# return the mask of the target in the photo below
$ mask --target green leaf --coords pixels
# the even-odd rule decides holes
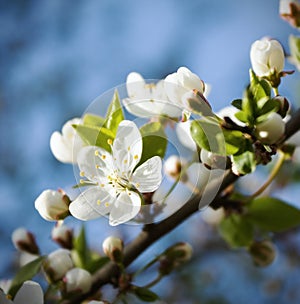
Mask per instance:
[[[115,136],[120,122],[124,120],[124,116],[121,103],[120,104],[119,96],[117,90],[115,90],[114,95],[110,104],[108,110],[106,114],[106,120],[104,126],[105,128],[110,130]]]
[[[90,260],[89,260],[87,265],[86,266],[86,270],[93,274],[93,273],[101,268],[111,260],[107,257],[106,256],[102,257],[98,255],[97,256],[91,255]]]
[[[233,106],[240,110],[242,110],[242,99],[236,99],[232,101],[231,104]]]
[[[224,129],[223,132],[225,138],[226,144],[226,153],[229,155],[233,155],[239,152],[244,152],[244,151],[246,147],[246,140],[241,131],[232,130],[228,130]]]
[[[271,95],[271,87],[269,83],[265,80],[263,79],[259,79],[253,71],[254,70],[250,70],[250,89],[252,92],[254,99],[256,102],[265,97],[270,97]]]
[[[12,281],[8,294],[10,295],[14,298],[16,294],[24,282],[28,280],[31,280],[40,270],[44,260],[45,260],[45,256],[42,256],[25,265],[20,269]]]
[[[213,152],[218,154],[225,155],[226,151],[225,150],[225,141],[224,136],[219,124],[215,121],[203,119],[199,120],[196,120],[191,123],[191,135],[193,139],[200,148]]]
[[[236,214],[233,214],[228,217],[224,218],[221,222],[219,226],[219,231],[221,235],[224,239],[231,247],[235,248],[240,247],[244,247],[248,246],[252,243],[254,235],[253,228],[252,224],[246,218]]]
[[[300,210],[288,204],[281,200],[275,198],[269,197],[261,197],[253,200],[249,205],[247,215],[249,219],[263,229],[268,231],[279,232],[287,230],[295,227],[300,225]]]
[[[88,246],[87,247],[86,236],[84,226],[82,226],[80,231],[77,237],[75,239],[74,237],[73,245],[74,247],[72,251],[72,256],[77,267],[85,268],[89,262],[90,254]]]
[[[88,145],[97,146],[102,148],[108,151],[109,152],[111,152],[111,149],[109,143],[108,145],[108,140],[113,140],[115,136],[114,135],[111,131],[103,127],[92,126],[86,125],[73,125],[77,132],[85,143]]]
[[[277,100],[273,99],[269,99],[266,97],[267,98],[262,98],[258,103],[259,111],[258,109],[256,123],[262,122],[263,121],[268,117],[270,113],[279,111],[280,105]]]
[[[251,173],[255,171],[256,167],[255,154],[251,151],[246,151],[242,153],[237,155],[233,155],[232,162],[233,160],[233,164],[237,172],[241,175],[243,175]]]
[[[241,121],[241,122],[248,123],[248,117],[247,113],[243,111],[238,111],[240,112],[235,113],[235,117]]]
[[[105,119],[104,118],[97,115],[92,114],[88,113],[84,115],[83,120],[83,124],[87,126],[91,126],[102,127],[104,125],[105,121]]]
[[[141,136],[142,134],[143,146],[143,150],[141,158],[140,164],[144,163],[145,161],[154,156],[159,156],[162,158],[164,157],[167,146],[167,137],[164,131],[164,129],[160,122],[152,122],[146,124],[140,128]]]
[[[134,290],[135,295],[140,299],[143,301],[148,302],[153,302],[159,299],[158,295],[154,293],[154,292],[147,288],[141,287],[135,287]]]
[[[289,46],[291,54],[292,62],[293,64],[298,65],[300,64],[300,37],[292,35],[290,35],[289,38]]]

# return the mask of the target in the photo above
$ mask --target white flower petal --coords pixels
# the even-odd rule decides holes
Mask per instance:
[[[74,124],[80,124],[82,119],[75,118],[66,122],[62,129],[62,133],[57,131],[52,134],[50,140],[50,148],[55,158],[64,163],[76,163],[77,158],[77,154],[84,145],[83,141],[77,135],[75,129],[71,126]]]
[[[14,304],[22,304],[26,303],[35,304],[42,304],[44,303],[44,299],[43,292],[41,287],[38,283],[31,281],[25,281],[20,289],[17,293],[14,299]]]
[[[117,132],[116,137],[113,143],[113,148],[112,146],[114,161],[115,165],[121,175],[129,175],[135,167],[139,162],[142,154],[142,138],[139,130],[136,125],[132,122],[127,120],[123,120],[119,125]]]
[[[110,225],[115,226],[126,222],[132,219],[139,213],[141,206],[141,200],[140,196],[136,193],[132,191],[128,193],[124,191],[119,196],[112,209],[110,213],[109,221]]]
[[[93,146],[89,146],[82,148],[78,154],[78,158],[77,159],[79,168],[81,172],[81,176],[86,176],[89,180],[97,182],[98,181],[105,182],[107,181],[106,177],[112,173],[114,169],[113,165],[112,156],[105,150],[101,148]]]
[[[162,177],[161,169],[162,171],[162,162],[160,157],[156,156],[150,158],[135,170],[132,176],[132,182],[139,192],[143,193],[156,191],[155,190],[160,186],[161,183]]]
[[[110,212],[111,208],[114,203],[116,198],[111,196],[105,188],[102,189],[100,186],[93,186],[88,189],[82,193],[70,204],[69,209],[71,214],[75,217],[81,220],[91,220],[97,218]]]
[[[138,98],[143,97],[144,92],[145,88],[145,80],[139,73],[133,72],[127,76],[126,85],[128,96],[131,98]]]

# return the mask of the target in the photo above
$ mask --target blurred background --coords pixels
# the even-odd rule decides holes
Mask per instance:
[[[137,71],[147,78],[159,79],[176,70],[181,66],[186,66],[212,86],[209,100],[214,110],[219,110],[241,95],[248,82],[248,71],[250,67],[249,51],[252,43],[264,36],[270,36],[279,40],[288,51],[288,35],[298,33],[278,16],[279,1],[271,0],[236,1],[201,0],[181,1],[177,0],[127,1],[105,0],[72,1],[0,0],[0,130],[1,134],[0,155],[0,278],[11,278],[15,272],[16,253],[10,239],[12,231],[21,226],[34,232],[44,254],[58,247],[51,242],[50,234],[53,224],[43,220],[34,209],[34,199],[45,189],[70,188],[75,182],[72,166],[61,164],[52,156],[49,146],[50,135],[56,130],[60,130],[64,122],[74,117],[79,117],[96,97],[115,86],[124,83],[129,72]],[[279,253],[274,264],[265,269],[256,268],[247,254],[242,251],[230,251],[213,228],[201,220],[201,216],[197,214],[149,249],[136,263],[141,263],[176,241],[189,241],[195,249],[195,256],[190,265],[163,281],[155,289],[166,303],[300,303],[300,234],[297,230],[275,237]],[[123,236],[127,242],[138,233],[140,228],[126,225],[120,230],[112,229],[105,218],[86,224],[90,245],[99,250],[104,237],[113,234]],[[299,86],[300,74],[296,73],[284,79],[279,91],[288,97],[295,107],[300,104]],[[299,207],[299,185],[293,183],[289,188],[274,190],[276,195]],[[81,222],[69,219],[67,223],[78,229]],[[286,70],[294,69],[287,64]]]

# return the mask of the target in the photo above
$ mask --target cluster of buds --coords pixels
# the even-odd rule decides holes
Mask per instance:
[[[188,243],[182,242],[180,242],[170,247],[160,256],[159,261],[160,262],[159,271],[161,275],[168,275],[174,269],[190,260],[192,256],[192,247]]]

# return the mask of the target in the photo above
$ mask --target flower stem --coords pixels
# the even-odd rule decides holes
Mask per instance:
[[[275,96],[279,95],[278,87],[274,88],[276,87],[273,87],[273,91]]]
[[[264,192],[266,188],[270,185],[278,173],[281,168],[283,164],[285,159],[285,155],[283,152],[279,151],[279,154],[278,159],[271,172],[268,178],[264,184],[254,193],[248,198],[251,199],[252,199],[258,196]]]
[[[147,289],[152,287],[158,283],[163,277],[162,273],[161,275],[160,273],[155,279],[143,287],[143,288],[147,288]]]

